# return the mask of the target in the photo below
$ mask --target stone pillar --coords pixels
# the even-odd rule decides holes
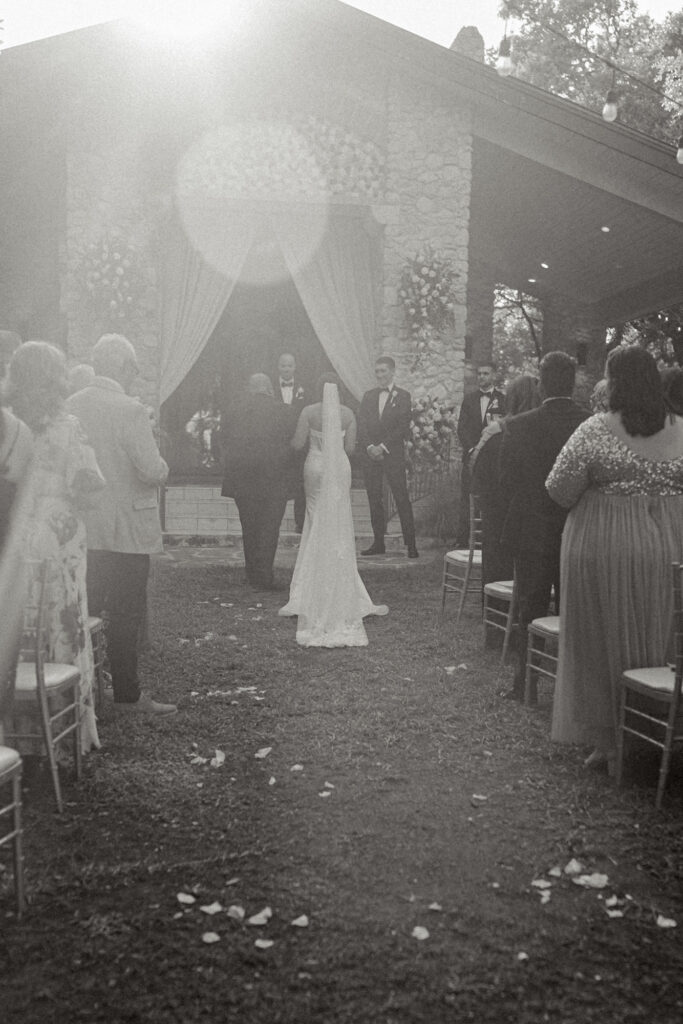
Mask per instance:
[[[494,289],[495,282],[487,267],[479,263],[470,263],[467,290],[466,351],[466,366],[471,367],[492,362],[493,336]]]

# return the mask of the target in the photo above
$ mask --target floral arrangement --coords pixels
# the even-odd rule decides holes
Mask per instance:
[[[435,468],[441,468],[449,462],[451,443],[456,427],[456,422],[453,407],[443,404],[439,399],[428,397],[413,402],[409,439],[406,446],[406,453],[409,465],[413,470],[420,466],[429,466]]]
[[[77,273],[95,314],[99,321],[117,323],[130,317],[145,288],[145,280],[139,252],[118,233],[105,234],[97,243],[91,244],[81,258]]]
[[[455,280],[459,276],[448,259],[426,244],[405,266],[402,272],[399,294],[418,356],[426,351],[432,341],[453,323],[454,295],[453,295]]]
[[[385,188],[385,155],[374,142],[362,138],[346,128],[310,116],[283,121],[256,120],[229,124],[206,136],[183,160],[179,173],[179,189],[182,195],[202,194],[215,197],[281,195],[325,198],[331,195],[342,195],[368,201],[379,201]]]

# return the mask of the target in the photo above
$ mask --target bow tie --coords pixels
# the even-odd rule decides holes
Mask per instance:
[[[280,383],[280,387],[283,388],[293,388],[294,384],[294,382],[292,381],[288,382],[281,380]]]
[[[480,390],[480,396],[483,397],[488,397],[488,398],[492,397],[493,393],[493,389],[489,389],[488,391]]]

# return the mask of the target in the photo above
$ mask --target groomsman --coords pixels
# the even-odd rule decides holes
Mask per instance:
[[[280,357],[278,363],[278,380],[273,382],[275,398],[290,407],[295,428],[301,411],[306,404],[305,390],[302,383],[296,376],[296,364],[295,357],[289,353],[283,353]],[[306,504],[303,480],[303,464],[305,457],[305,450],[301,457],[292,459],[290,493],[294,499],[294,515],[296,530],[298,534],[302,532],[305,517]]]
[[[471,474],[469,464],[469,455],[478,443],[484,428],[494,420],[501,417],[505,411],[503,393],[494,387],[493,376],[493,367],[489,364],[483,364],[477,367],[477,390],[465,395],[460,410],[457,428],[457,434],[462,446],[461,495],[458,529],[458,542],[464,546],[468,544],[469,524],[469,500],[471,484]]]
[[[365,453],[363,469],[374,538],[372,546],[362,551],[362,555],[384,554],[386,521],[382,495],[383,481],[385,477],[393,494],[409,559],[418,558],[412,509],[407,488],[404,444],[409,434],[412,404],[409,392],[394,385],[395,362],[390,356],[380,356],[375,363],[375,375],[378,386],[363,395],[358,416],[358,445]]]

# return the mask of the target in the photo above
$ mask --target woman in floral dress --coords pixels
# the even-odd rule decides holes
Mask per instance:
[[[666,662],[673,634],[672,562],[683,559],[683,419],[666,408],[655,360],[638,345],[614,349],[607,361],[609,411],[592,416],[578,427],[562,449],[545,484],[555,502],[570,510],[563,533],[561,560],[561,622],[558,670],[553,709],[552,738],[559,743],[592,744],[595,748],[585,764],[590,767],[613,762],[616,740],[618,680],[627,668],[658,666]]]
[[[49,602],[47,612],[49,660],[77,666],[81,675],[82,728],[82,751],[99,746],[93,703],[94,661],[89,631],[86,591],[86,539],[84,523],[79,511],[89,494],[105,485],[92,449],[86,444],[78,420],[65,412],[63,402],[67,389],[67,371],[65,358],[60,350],[46,342],[32,341],[20,346],[10,360],[7,387],[7,398],[14,412],[33,431],[34,455],[26,502],[22,510],[24,544],[28,559],[48,560]]]

